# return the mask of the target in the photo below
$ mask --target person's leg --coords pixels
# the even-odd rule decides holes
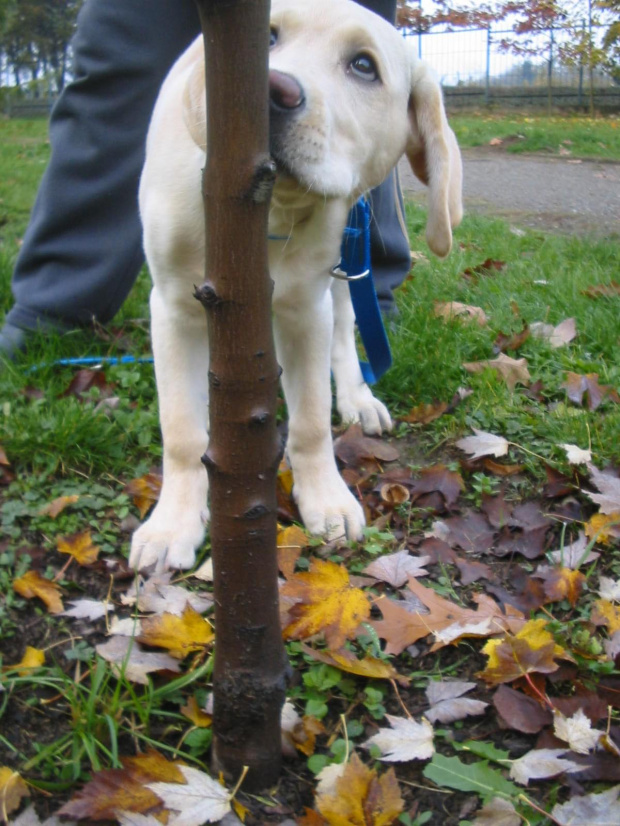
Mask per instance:
[[[143,260],[137,193],[148,123],[159,87],[174,60],[200,31],[194,0],[87,0],[79,16],[74,43],[74,79],[62,93],[50,121],[51,160],[43,178],[12,279],[15,305],[9,312],[2,338],[11,345],[21,330],[50,326],[62,329],[90,322],[93,317],[105,322],[116,313],[132,287]]]
[[[382,185],[371,191],[370,198],[372,210],[371,233],[371,258],[373,277],[380,306],[383,312],[394,311],[394,300],[392,291],[402,283],[408,274],[411,266],[410,246],[405,223],[403,201],[397,171],[393,170]],[[395,23],[397,4],[396,0],[355,0],[361,5],[383,17],[391,23]]]

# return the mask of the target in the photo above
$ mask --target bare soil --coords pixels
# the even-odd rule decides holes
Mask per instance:
[[[464,202],[466,212],[478,213],[502,218],[516,225],[541,229],[556,233],[606,235],[620,235],[620,163],[543,155],[518,155],[507,152],[503,147],[485,146],[463,150],[464,174]],[[404,195],[421,203],[425,201],[424,187],[415,179],[405,160],[399,167]]]

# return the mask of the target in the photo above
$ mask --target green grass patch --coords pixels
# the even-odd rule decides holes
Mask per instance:
[[[462,147],[487,146],[492,139],[501,138],[507,151],[515,153],[540,152],[554,154],[567,153],[578,158],[594,158],[620,160],[620,119],[616,116],[592,118],[578,115],[568,116],[549,116],[518,114],[508,115],[478,112],[471,114],[454,113],[450,118],[450,122]]]

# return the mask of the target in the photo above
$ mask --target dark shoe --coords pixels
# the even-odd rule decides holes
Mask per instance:
[[[7,322],[0,331],[0,362],[15,359],[19,353],[25,349],[30,333]]]

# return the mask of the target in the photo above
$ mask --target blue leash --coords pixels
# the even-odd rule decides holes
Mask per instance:
[[[370,242],[370,226],[371,214],[369,201],[362,196],[351,211],[345,228],[341,248],[341,262],[330,271],[333,277],[348,281],[358,328],[368,361],[359,361],[364,379],[368,384],[373,384],[385,373],[392,363],[391,351],[378,302],[371,271]],[[51,364],[76,366],[98,364],[108,364],[112,365],[138,363],[152,363],[152,357],[136,357],[128,355],[117,357],[84,357],[59,359]],[[30,372],[49,366],[47,363],[30,368]]]
[[[370,240],[370,227],[371,213],[369,201],[362,196],[351,210],[347,226],[345,227],[341,249],[341,262],[330,271],[333,276],[348,282],[358,328],[368,361],[360,361],[360,365],[365,381],[369,384],[373,384],[385,373],[392,363],[391,351],[378,302],[371,271]]]

